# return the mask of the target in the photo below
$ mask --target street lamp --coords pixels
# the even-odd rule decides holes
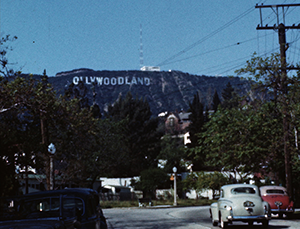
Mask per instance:
[[[175,167],[173,167],[174,177],[174,204],[172,205],[177,206],[177,202],[176,197],[177,199],[177,193],[176,180],[176,176],[177,168]]]
[[[48,151],[50,154],[50,190],[53,190],[54,183],[53,170],[53,155],[55,154],[56,150],[55,146],[52,142],[48,147]]]

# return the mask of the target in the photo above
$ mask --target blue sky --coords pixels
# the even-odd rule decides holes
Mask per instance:
[[[256,30],[256,26],[260,23],[259,9],[254,9],[257,2],[265,5],[294,3],[297,1],[259,0],[85,0],[0,0],[1,18],[1,36],[9,34],[19,38],[10,44],[14,50],[8,53],[8,59],[13,69],[27,73],[42,74],[45,68],[49,76],[55,76],[56,73],[81,68],[88,68],[96,70],[138,70],[140,66],[140,25],[142,25],[143,63],[147,66],[160,66],[163,71],[171,69],[198,75],[219,76],[233,75],[235,69],[241,68],[255,51],[261,56],[275,52],[279,52],[277,32],[272,30]],[[297,64],[300,60],[300,30],[288,30],[287,35],[287,42],[291,43],[287,53],[290,62]],[[300,24],[300,7],[291,7],[286,13],[286,25]],[[276,21],[275,13],[270,9],[262,9],[264,22],[273,25]]]

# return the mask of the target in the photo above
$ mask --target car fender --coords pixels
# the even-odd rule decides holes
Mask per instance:
[[[267,214],[270,219],[271,216],[271,211],[270,204],[268,202],[264,201],[263,200],[263,205],[265,212],[266,216]]]
[[[221,216],[222,221],[225,222],[229,222],[228,217],[229,216],[232,214],[232,202],[228,200],[219,200],[218,204],[219,216]]]
[[[217,222],[219,221],[218,208],[218,203],[216,202],[217,203],[212,203],[210,207],[210,212],[212,220],[213,221]]]

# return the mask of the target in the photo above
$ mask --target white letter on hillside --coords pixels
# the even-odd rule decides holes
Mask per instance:
[[[150,84],[150,78],[146,77],[145,76],[144,81],[146,86],[149,86]]]
[[[118,85],[120,85],[124,84],[124,78],[122,77],[118,77]]]
[[[76,86],[77,85],[79,81],[79,77],[78,76],[74,76],[76,77],[73,77],[73,82]]]
[[[96,80],[97,78],[98,85],[102,85],[103,77],[97,77]]]

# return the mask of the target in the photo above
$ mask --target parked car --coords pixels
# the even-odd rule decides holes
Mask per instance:
[[[254,222],[262,223],[264,227],[268,227],[269,221],[271,218],[270,208],[268,203],[262,200],[258,187],[256,185],[244,184],[233,184],[222,186],[220,192],[220,197],[217,202],[211,204],[210,208],[210,212],[213,226],[218,226],[218,223],[220,223],[221,228],[225,228],[229,225],[227,224],[231,224],[235,221],[239,221],[246,222],[250,225],[253,225],[253,221]]]
[[[44,228],[51,229],[49,228],[62,229],[77,228],[88,229],[97,228],[106,229],[107,227],[106,220],[100,207],[99,202],[99,197],[97,192],[91,189],[84,189],[80,188],[76,189],[70,189],[56,190],[31,193],[20,197],[13,198],[9,198],[5,200],[1,199],[0,220],[0,229],[7,228]]]
[[[291,201],[286,188],[281,186],[261,186],[260,189],[261,195],[263,200],[269,203],[271,209],[271,213],[276,214],[277,214],[282,218],[284,213],[287,217],[288,217],[292,216],[294,212],[294,205],[293,201]]]

